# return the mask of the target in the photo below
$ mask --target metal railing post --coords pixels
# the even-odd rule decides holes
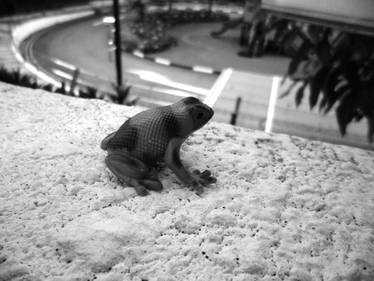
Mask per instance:
[[[119,4],[119,0],[113,0],[113,15],[115,19],[114,23],[115,33],[114,44],[115,42],[115,62],[116,68],[117,84],[117,88],[120,88],[122,85],[122,71],[121,50],[121,39],[120,18],[120,14],[119,16],[120,9]]]
[[[236,125],[236,121],[238,116],[241,103],[242,99],[241,97],[237,97],[236,101],[235,108],[234,112],[231,114],[231,118],[230,123],[232,125]]]
[[[71,80],[69,95],[74,95],[74,89],[76,88],[77,84],[78,77],[80,72],[78,68],[77,67],[74,71],[72,81]]]

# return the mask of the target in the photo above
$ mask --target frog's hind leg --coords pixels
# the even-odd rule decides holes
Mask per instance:
[[[124,151],[116,151],[116,153],[111,153],[105,158],[105,162],[110,171],[114,174],[119,178],[128,184],[134,187],[137,193],[142,196],[149,194],[146,189],[158,191],[162,189],[162,183],[158,180],[156,172],[141,161],[131,156]]]
[[[105,162],[107,166],[116,176],[120,178],[127,177],[139,180],[146,178],[148,178],[150,171],[149,167],[141,161],[131,156],[124,151],[116,151],[116,153],[111,153],[105,158]]]

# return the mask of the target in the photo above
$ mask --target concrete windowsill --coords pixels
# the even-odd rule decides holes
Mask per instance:
[[[125,119],[141,109],[115,105],[97,100],[86,100],[12,86],[0,82],[0,170],[0,280],[92,280],[96,275],[96,280],[341,280],[372,280],[374,275],[373,213],[374,209],[374,153],[366,150],[311,141],[295,137],[260,132],[211,122],[189,138],[182,147],[181,159],[189,168],[210,169],[218,180],[199,197],[180,183],[168,168],[161,172],[160,178],[165,189],[145,197],[136,196],[134,190],[120,184],[104,165],[105,153],[98,148],[102,138],[120,126]]]

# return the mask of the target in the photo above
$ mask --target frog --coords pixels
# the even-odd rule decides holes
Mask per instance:
[[[185,140],[195,132],[204,126],[214,116],[214,110],[209,106],[200,101],[197,97],[189,96],[179,100],[173,104],[151,108],[143,111],[127,119],[120,127],[117,131],[111,133],[104,138],[100,145],[103,150],[108,152],[105,158],[105,163],[109,170],[118,178],[129,185],[134,187],[137,194],[143,196],[149,194],[149,190],[158,191],[162,190],[163,186],[158,176],[160,170],[166,166],[174,173],[181,182],[190,187],[199,195],[203,192],[204,187],[216,182],[216,178],[212,174],[210,170],[201,171],[195,168],[191,173],[183,164],[180,157],[180,149]]]

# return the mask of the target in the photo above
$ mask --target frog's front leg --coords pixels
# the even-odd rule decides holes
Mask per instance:
[[[193,174],[189,173],[182,163],[180,159],[180,154],[179,156],[181,144],[183,143],[184,139],[180,138],[175,138],[170,140],[168,144],[165,156],[165,161],[167,165],[176,175],[183,183],[193,186],[195,190],[200,194],[203,190],[203,186],[205,186],[215,182],[216,178],[212,177],[210,171],[206,170],[201,173],[197,170],[194,170]]]
[[[144,163],[138,159],[130,155],[124,150],[111,150],[105,160],[106,165],[111,171],[114,174],[119,178],[128,183],[133,185],[137,193],[142,196],[147,195],[148,193],[147,189],[160,191],[162,189],[162,185],[158,178],[155,170],[149,167]]]

